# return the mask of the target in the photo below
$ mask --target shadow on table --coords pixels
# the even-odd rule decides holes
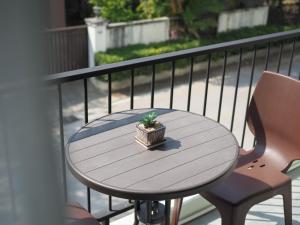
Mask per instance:
[[[121,118],[116,117],[118,118],[113,119],[109,116],[105,116],[98,119],[93,122],[93,123],[85,125],[83,129],[79,130],[69,141],[70,142],[74,142],[94,135],[121,127],[129,124],[133,124],[133,126],[145,116],[151,112],[155,112],[159,115],[161,115],[166,114],[174,111],[167,109],[149,109],[148,111],[144,112],[138,112],[140,111],[133,112],[129,111],[119,112],[112,115],[119,115],[120,117]],[[95,123],[99,123],[99,125],[95,126],[94,127]],[[122,115],[126,115],[123,118]]]
[[[155,151],[156,150],[163,151],[169,151],[178,149],[182,146],[180,141],[174,139],[169,137],[165,137],[166,141],[165,143],[160,146],[156,147]]]

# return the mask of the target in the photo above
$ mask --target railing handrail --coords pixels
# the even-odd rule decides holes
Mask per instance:
[[[46,32],[52,33],[53,32],[62,32],[66,31],[79,30],[87,28],[87,26],[85,25],[79,25],[77,26],[64,27],[54,28],[46,29]]]
[[[73,81],[80,80],[86,78],[94,77],[116,72],[127,70],[134,68],[166,62],[170,62],[174,60],[191,57],[198,55],[204,55],[213,52],[225,50],[233,48],[243,47],[255,45],[281,40],[299,37],[300,35],[300,29],[295,29],[295,30],[280,32],[248,38],[232,41],[209,45],[190,49],[183,50],[152,56],[134,59],[120,62],[97,66],[92,68],[88,68],[71,71],[50,75],[47,75],[46,82],[51,83],[58,84]]]

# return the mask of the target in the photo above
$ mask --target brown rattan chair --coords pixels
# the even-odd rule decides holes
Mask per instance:
[[[291,179],[283,173],[287,171],[294,160],[300,159],[300,82],[289,77],[270,72],[264,72],[255,89],[247,114],[247,122],[251,132],[255,135],[256,143],[254,150],[250,151],[241,150],[237,166],[231,176],[222,183],[208,191],[200,194],[217,207],[221,215],[222,221],[222,225],[243,225],[247,214],[250,208],[256,204],[277,195],[283,195],[285,225],[292,225]],[[182,198],[176,201],[174,210],[175,218],[179,216]],[[177,223],[178,219],[173,219],[173,225]]]
[[[74,204],[69,204],[66,208],[66,224],[69,225],[101,225],[93,216],[80,205],[76,203]]]

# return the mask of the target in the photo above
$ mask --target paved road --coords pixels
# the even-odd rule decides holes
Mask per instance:
[[[65,124],[65,132],[66,140],[76,130],[84,124],[83,118],[84,114],[83,107],[83,88],[82,81],[63,85],[63,93]],[[239,141],[241,140],[241,132],[244,120],[251,68],[251,61],[243,61],[241,69],[236,108],[233,132]],[[221,123],[230,128],[237,71],[237,64],[227,66],[224,91],[222,106]],[[209,83],[207,109],[207,116],[216,120],[219,102],[222,68],[218,67],[211,70],[211,77]],[[107,96],[104,91],[100,91],[89,82],[89,118],[94,119],[107,113]],[[204,98],[205,82],[205,71],[196,71],[194,74],[194,80],[192,88],[191,111],[202,114]],[[186,71],[186,76],[175,78],[174,101],[174,108],[186,110],[188,90],[188,71]],[[155,107],[169,107],[170,85],[170,80],[156,83],[155,98]],[[69,174],[68,178],[69,198],[76,201],[81,202],[84,206],[86,203],[86,190],[84,186],[77,181]],[[150,106],[150,84],[142,86],[136,88],[134,102],[135,108],[142,108]],[[113,93],[113,99],[112,110],[116,112],[128,109],[130,103],[129,94],[129,90],[118,91]],[[103,201],[108,197],[97,193],[92,193],[93,209],[97,211],[102,209],[107,206],[107,201]],[[264,68],[264,56],[257,59],[253,87],[254,87]],[[294,57],[292,73],[292,77],[298,77],[300,72],[300,55],[299,48]],[[284,55],[282,59],[280,73],[287,73],[289,61],[289,57]],[[269,70],[276,72],[278,57],[275,52],[270,59],[270,63]],[[250,148],[253,143],[253,138],[247,129],[245,147]],[[117,200],[113,202],[117,204],[121,202]]]

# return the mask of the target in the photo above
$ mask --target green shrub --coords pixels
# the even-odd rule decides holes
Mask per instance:
[[[101,10],[101,17],[102,17],[112,22],[123,22],[141,19],[149,19],[167,15],[168,10],[169,12],[170,5],[167,0],[90,0],[90,4],[100,6]]]
[[[194,48],[199,46],[201,41],[197,40],[183,39],[185,40],[174,41],[170,41],[158,43],[154,43],[149,45],[143,44],[134,45],[122,48],[110,49],[105,53],[99,51],[96,55],[96,59],[97,65],[112,63],[127,60],[144,57],[156,55],[180,50],[185,49]]]

